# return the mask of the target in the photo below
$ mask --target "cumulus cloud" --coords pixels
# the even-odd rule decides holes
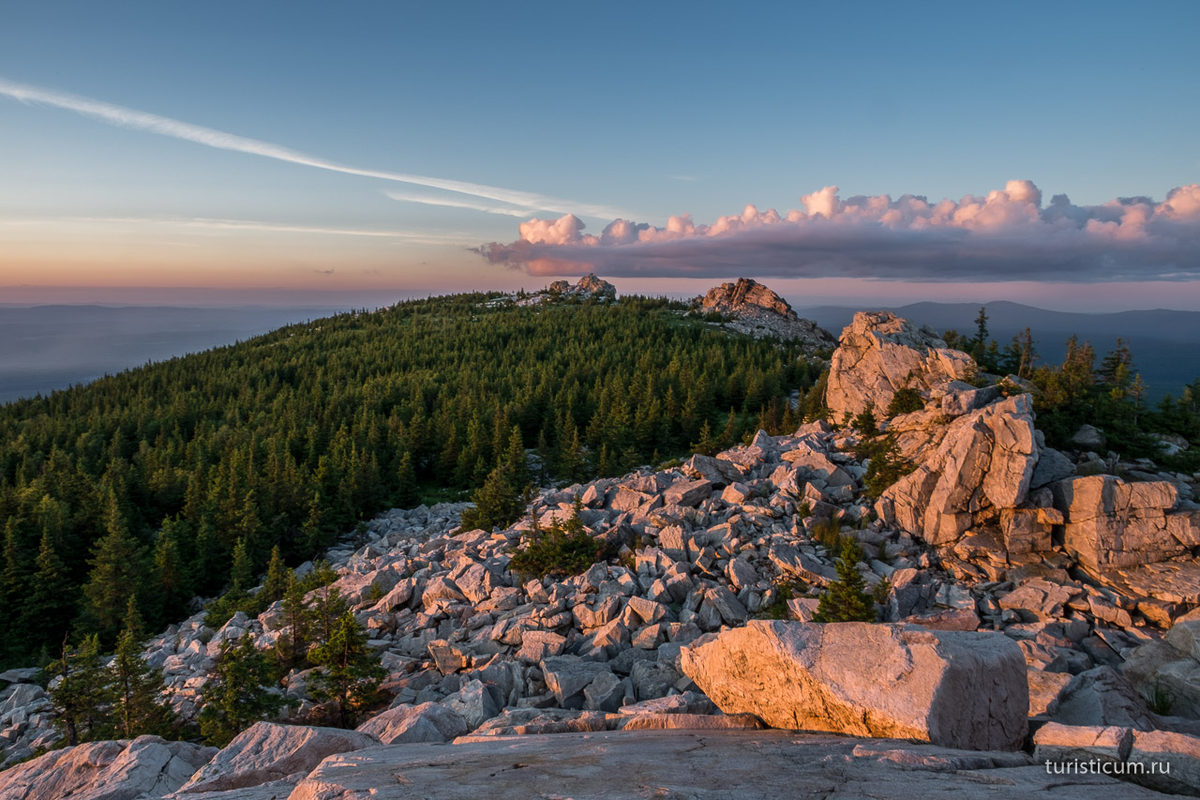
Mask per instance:
[[[611,277],[726,277],[734,273],[779,278],[849,277],[909,281],[1041,281],[1096,282],[1120,280],[1194,280],[1200,278],[1200,183],[1173,188],[1162,203],[1146,197],[1119,198],[1100,205],[1078,206],[1059,193],[1044,206],[1042,191],[1030,180],[1012,180],[1001,190],[933,203],[917,195],[840,197],[838,186],[825,187],[800,199],[801,208],[782,214],[748,205],[740,214],[722,216],[710,224],[696,224],[689,215],[672,216],[662,228],[617,218],[598,234],[586,233],[584,223],[571,214],[552,220],[534,219],[519,225],[519,239],[507,244],[493,242],[475,250],[488,260],[539,275],[572,275],[592,271]]]

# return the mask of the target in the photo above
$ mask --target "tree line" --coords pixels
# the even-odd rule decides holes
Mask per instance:
[[[84,632],[96,633],[104,651],[116,647],[131,596],[150,630],[184,617],[193,597],[248,590],[247,580],[265,569],[275,546],[288,565],[312,558],[360,520],[388,507],[464,497],[522,449],[534,452],[532,482],[578,481],[738,440],[753,428],[789,426],[802,416],[786,399],[791,390],[809,388],[820,369],[802,358],[801,346],[733,336],[684,316],[684,305],[639,296],[604,305],[518,307],[495,295],[471,294],[405,302],[376,313],[357,312],[287,327],[249,341],[128,371],[54,394],[0,406],[0,603],[0,665],[43,663],[60,654],[64,635],[78,646]]]

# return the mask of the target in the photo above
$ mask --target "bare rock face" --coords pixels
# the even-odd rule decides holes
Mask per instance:
[[[736,331],[759,338],[799,339],[814,347],[828,347],[835,343],[834,337],[811,321],[799,318],[787,301],[767,287],[751,279],[740,278],[734,283],[725,283],[711,289],[702,297],[695,300],[703,312],[715,312],[732,318],[728,326]]]
[[[831,361],[826,402],[836,420],[853,417],[870,408],[882,420],[897,390],[912,387],[921,392],[924,399],[945,395],[950,381],[961,381],[976,369],[974,362],[966,353],[950,349],[930,328],[917,328],[913,323],[888,311],[856,313],[851,325],[844,329]],[[962,384],[958,389],[971,390],[970,385]]]
[[[527,800],[532,797],[562,797],[606,799],[652,796],[716,800],[720,798],[817,800],[830,797],[869,797],[878,800],[926,800],[950,796],[962,800],[1023,800],[1030,797],[1050,797],[1061,800],[1151,800],[1160,794],[1101,775],[1052,775],[1020,753],[968,752],[900,741],[863,742],[841,737],[762,731],[708,730],[699,731],[621,731],[493,738],[447,746],[421,744],[380,747],[330,757],[296,787],[289,800],[407,800],[414,797],[436,797],[440,800]]]
[[[912,454],[918,468],[886,490],[876,506],[877,513],[887,522],[920,536],[931,545],[951,544],[973,526],[977,513],[990,508],[998,515],[1000,510],[1017,507],[1025,501],[1038,456],[1034,433],[1032,397],[1019,394],[958,417],[938,432],[941,442]]]
[[[168,742],[155,736],[145,736],[132,740],[94,742],[54,751],[0,773],[0,797],[13,800],[33,800],[37,798],[71,798],[75,800],[132,800],[139,797],[161,797],[179,788],[195,771],[213,758],[218,750],[183,742]]]
[[[1129,483],[1110,475],[1097,475],[1063,480],[1052,485],[1056,503],[1066,514],[1065,549],[1090,571],[1097,575],[1112,569],[1134,566],[1187,556],[1200,542],[1200,513],[1188,511],[1173,512],[1179,501],[1178,488],[1173,484],[1165,481]]]
[[[284,725],[260,721],[240,734],[185,784],[178,794],[182,795],[246,788],[285,778],[296,773],[307,773],[330,755],[378,745],[380,741],[371,734],[332,728]]]
[[[756,713],[771,727],[830,731],[861,736],[917,739],[948,747],[975,750],[1014,750],[1021,747],[1026,733],[1029,699],[1025,660],[1017,643],[994,633],[930,631],[916,626],[858,623],[818,624],[752,621],[745,628],[733,629],[683,649],[681,661],[684,672],[726,713]]]
[[[586,298],[590,297],[616,298],[616,289],[614,285],[598,277],[593,273],[589,273],[573,285],[564,280],[556,281],[550,284],[548,290],[551,294],[570,295]]]

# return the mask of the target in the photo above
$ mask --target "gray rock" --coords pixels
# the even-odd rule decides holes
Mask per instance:
[[[53,751],[0,773],[0,796],[6,800],[33,800],[67,798],[74,800],[131,800],[142,797],[161,797],[179,788],[199,768],[215,756],[217,749],[183,742],[168,742],[155,736],[143,736],[133,740],[95,742]]]
[[[358,731],[372,736],[385,744],[395,744],[425,742],[446,742],[468,733],[470,729],[463,717],[445,705],[438,703],[425,703],[417,706],[407,705],[397,706],[381,713],[359,726]]]
[[[296,726],[259,722],[238,735],[207,764],[192,776],[180,790],[180,794],[220,791],[249,787],[281,779],[298,772],[307,772],[329,756],[376,745],[380,742],[375,736],[362,732],[323,727]]]
[[[682,651],[682,670],[726,713],[756,713],[770,726],[814,730],[826,730],[862,736],[913,738],[965,749],[1018,749],[1025,739],[1029,703],[1026,667],[1020,648],[1004,635],[980,632],[937,632],[901,625],[857,623],[812,624],[757,621],[706,640],[702,638]]]
[[[1021,753],[970,753],[900,741],[864,742],[847,738],[766,731],[606,731],[592,727],[592,732],[521,736],[499,742],[488,736],[455,745],[400,745],[373,748],[329,758],[298,785],[289,800],[345,800],[369,797],[373,800],[407,800],[414,797],[435,797],[439,800],[519,800],[552,796],[612,800],[634,796],[643,785],[662,797],[702,799],[776,800],[783,797],[805,800],[838,797],[884,800],[927,800],[944,797],[959,800],[1026,800],[1031,797],[1052,797],[1058,800],[1162,800],[1155,792],[1099,775],[1050,775],[1042,765],[1021,766]],[[607,725],[601,714],[595,724]]]

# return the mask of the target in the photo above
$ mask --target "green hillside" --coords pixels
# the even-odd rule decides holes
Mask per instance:
[[[520,308],[496,295],[471,294],[408,302],[379,312],[347,314],[281,329],[243,343],[129,371],[44,398],[0,406],[0,520],[4,520],[0,664],[26,663],[41,652],[56,654],[66,636],[96,630],[111,644],[132,594],[152,627],[183,617],[191,596],[219,594],[228,579],[232,549],[242,539],[258,570],[277,544],[291,563],[312,557],[357,521],[387,507],[458,495],[480,484],[512,448],[515,428],[524,447],[535,450],[543,467],[533,480],[579,480],[725,443],[758,425],[779,429],[797,422],[784,399],[791,390],[809,387],[819,370],[806,364],[799,346],[729,335],[683,315],[683,305],[633,296],[614,304],[561,304]]]

